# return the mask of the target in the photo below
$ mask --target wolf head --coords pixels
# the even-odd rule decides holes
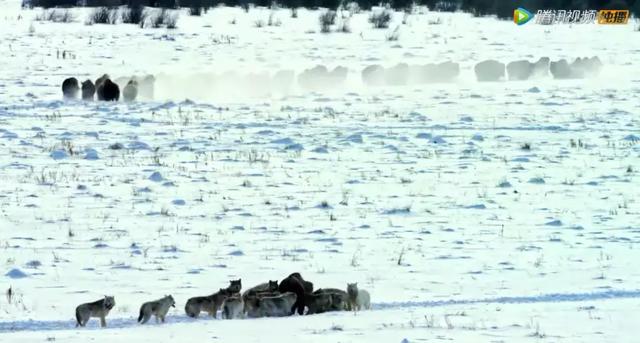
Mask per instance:
[[[348,283],[347,292],[350,296],[357,296],[358,292],[358,290],[357,283]]]
[[[238,293],[240,292],[242,287],[241,283],[241,279],[237,279],[239,280],[230,280],[230,284],[227,288],[228,291],[232,293]]]
[[[109,296],[105,295],[104,298],[103,305],[104,303],[104,308],[106,308],[107,310],[111,310],[114,306],[115,308],[115,301],[114,296]]]
[[[171,296],[173,295],[167,295],[166,294],[165,299],[170,305],[170,306],[175,308],[175,301],[173,297]]]
[[[268,285],[267,291],[268,290],[270,292],[274,292],[278,290],[278,281],[276,280],[269,280]]]

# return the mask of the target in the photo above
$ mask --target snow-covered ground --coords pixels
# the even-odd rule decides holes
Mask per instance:
[[[410,342],[441,340],[468,342],[633,342],[640,314],[640,248],[639,172],[640,168],[640,51],[633,25],[516,26],[512,22],[433,12],[411,15],[405,26],[399,13],[388,30],[371,30],[366,13],[354,15],[351,33],[319,34],[318,13],[301,10],[295,19],[285,10],[275,12],[281,26],[256,28],[255,20],[268,20],[270,10],[216,8],[203,17],[180,16],[177,30],[143,29],[133,25],[85,25],[86,11],[78,8],[76,23],[32,22],[39,10],[20,10],[18,1],[0,1],[0,247],[2,264],[0,286],[15,291],[11,301],[0,297],[0,342],[119,342],[210,341],[269,342],[291,338],[304,342]],[[59,85],[66,76],[94,79],[106,71],[114,77],[133,74],[181,74],[292,70],[298,73],[317,64],[350,68],[347,87],[312,93],[298,89],[290,97],[185,99],[175,97],[166,84],[155,101],[124,103],[63,102]],[[319,287],[346,287],[346,282],[356,282],[372,294],[373,311],[230,321],[186,318],[182,309],[187,298],[210,293],[241,277],[245,288],[270,279],[281,279],[296,270]],[[548,56],[552,59],[599,55],[605,65],[600,78],[588,80],[539,79],[519,82],[477,83],[473,76],[473,64],[489,57],[504,62]],[[365,65],[425,64],[450,60],[461,63],[461,75],[455,83],[368,89],[357,83]],[[74,329],[74,307],[114,294],[117,305],[107,319],[110,328],[100,330],[94,318],[86,329]],[[178,302],[165,325],[135,323],[140,304],[171,293]],[[57,50],[69,50],[76,59],[57,58]],[[399,41],[384,38],[400,24]]]

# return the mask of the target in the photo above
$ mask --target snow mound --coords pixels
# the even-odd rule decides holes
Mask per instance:
[[[5,276],[10,278],[13,279],[18,279],[25,278],[29,277],[29,275],[17,268],[14,268],[5,274]]]

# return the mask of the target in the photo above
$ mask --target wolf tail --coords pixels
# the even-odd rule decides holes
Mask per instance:
[[[139,318],[138,316],[138,320],[139,324],[142,320],[144,316],[144,310],[143,312],[144,307],[143,305],[140,309]]]
[[[77,320],[76,327],[82,326],[81,325],[81,319],[80,312],[78,308],[76,308],[76,314],[75,312],[76,318],[76,322]]]

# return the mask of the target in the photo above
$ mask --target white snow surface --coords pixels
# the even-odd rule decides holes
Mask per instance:
[[[640,309],[640,208],[638,204],[640,159],[640,49],[633,25],[515,26],[513,22],[425,11],[411,15],[406,26],[397,12],[389,30],[373,30],[365,12],[351,19],[352,33],[319,34],[318,11],[299,10],[299,18],[291,18],[287,9],[274,12],[282,26],[256,28],[255,20],[267,20],[271,10],[216,8],[200,18],[181,13],[177,30],[142,29],[134,25],[85,25],[86,9],[74,9],[76,23],[33,22],[38,10],[21,10],[18,1],[0,1],[0,248],[1,254],[0,287],[14,291],[11,299],[0,297],[0,342],[189,342],[199,340],[219,342],[413,342],[436,341],[477,342],[630,342],[636,340]],[[348,67],[350,81],[359,80],[360,71],[369,64],[436,63],[450,60],[461,64],[461,77],[455,83],[367,89],[353,82],[343,88],[313,93],[298,89],[288,97],[187,99],[173,97],[169,86],[153,101],[104,103],[61,100],[60,83],[68,76],[94,79],[101,75],[168,74],[301,70],[320,64]],[[244,289],[297,271],[320,287],[345,288],[350,281],[371,292],[372,311],[242,320],[189,319],[182,310],[188,297],[209,294],[241,277]],[[598,55],[606,66],[598,79],[477,83],[473,76],[473,64],[489,58],[501,61],[572,58]],[[74,308],[106,295],[115,295],[116,307],[107,318],[108,328],[100,329],[95,318],[84,329],[75,329]],[[177,302],[164,324],[136,324],[140,304],[171,293]],[[384,37],[399,24],[400,40],[389,42]],[[57,59],[56,50],[72,51],[76,59]],[[214,43],[222,36],[233,37],[231,45]]]

